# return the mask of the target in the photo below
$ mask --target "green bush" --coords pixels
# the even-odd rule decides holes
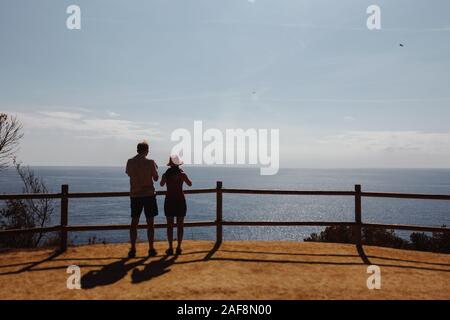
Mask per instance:
[[[430,236],[424,233],[412,233],[410,236],[410,241],[398,237],[393,230],[389,230],[377,228],[362,228],[362,244],[369,245],[373,245],[396,248],[446,253],[450,253],[450,234],[444,232],[434,233]],[[330,226],[318,234],[313,232],[309,237],[304,239],[304,241],[311,242],[354,243],[353,236],[352,227],[348,226]]]
[[[411,234],[410,238],[413,248],[417,250],[437,252],[450,253],[450,234],[443,232],[434,233],[430,236],[424,233],[415,233]]]

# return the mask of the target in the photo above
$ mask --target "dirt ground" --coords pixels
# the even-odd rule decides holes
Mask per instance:
[[[51,250],[13,251],[0,253],[0,299],[450,299],[450,255],[411,251],[365,246],[362,253],[354,245],[293,242],[252,242],[236,241],[224,242],[219,248],[215,248],[214,243],[206,241],[185,241],[183,254],[177,257],[166,257],[162,254],[166,248],[166,243],[157,243],[158,257],[146,258],[147,244],[139,243],[137,259],[127,259],[128,244],[89,245],[69,248],[67,252],[55,256]],[[368,290],[366,282],[368,277],[367,268],[369,263],[381,267],[381,290]],[[82,289],[67,289],[67,280],[70,275],[66,272],[69,265],[80,266]]]

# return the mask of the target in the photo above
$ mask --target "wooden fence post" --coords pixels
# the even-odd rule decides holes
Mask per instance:
[[[68,200],[69,186],[67,185],[62,185],[61,188],[61,202],[60,211],[61,215],[60,220],[60,224],[62,228],[60,235],[60,251],[62,252],[66,251],[67,247],[67,239],[68,237],[67,230],[63,229],[67,226],[68,222]]]
[[[216,185],[216,243],[218,244],[222,243],[223,235],[222,214],[222,182],[217,180]]]
[[[353,230],[354,230],[354,238],[355,242],[358,246],[362,244],[362,226],[361,228],[362,220],[362,211],[361,190],[361,185],[355,185],[355,221],[356,225]]]

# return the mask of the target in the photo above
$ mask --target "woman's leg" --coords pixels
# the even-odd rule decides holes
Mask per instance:
[[[169,245],[169,249],[173,248],[173,232],[174,218],[172,217],[166,217],[167,221],[167,237]]]
[[[181,250],[182,239],[183,241],[184,229],[184,216],[178,216],[177,219],[177,240],[178,244],[177,248],[180,248]]]

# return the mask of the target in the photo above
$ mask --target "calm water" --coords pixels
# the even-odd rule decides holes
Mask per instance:
[[[282,169],[277,176],[259,176],[259,169],[239,168],[203,168],[193,167],[184,169],[193,180],[193,188],[214,188],[217,180],[223,181],[224,187],[285,189],[300,190],[353,190],[355,184],[362,184],[364,191],[420,193],[450,194],[450,170],[370,169],[347,170],[295,169]],[[353,197],[270,196],[236,195],[225,194],[223,212],[225,220],[304,221],[352,221],[354,209]],[[419,224],[439,226],[445,224],[450,226],[450,202],[437,201],[384,199],[364,199],[363,204],[363,222]],[[35,172],[42,177],[52,192],[59,192],[61,184],[69,184],[71,192],[128,191],[128,179],[122,168],[36,167]],[[100,199],[71,199],[69,203],[69,224],[114,224],[129,223],[129,200],[125,198],[104,198]],[[318,232],[322,228],[314,227],[225,227],[224,239],[235,240],[302,240],[312,232]],[[215,194],[204,195],[187,195],[189,221],[215,220]],[[70,237],[74,243],[84,243],[91,237],[110,242],[128,241],[128,231],[73,232]],[[0,174],[0,193],[10,193],[21,192],[21,183],[13,170],[6,170]],[[215,228],[189,228],[185,230],[187,239],[215,239]],[[164,222],[163,207],[163,197],[158,197],[160,212],[157,222]],[[164,230],[157,230],[157,239],[165,239]],[[59,220],[59,206],[56,200],[55,223]],[[139,239],[145,240],[144,232],[140,232]],[[405,238],[409,235],[404,232],[399,234]]]

